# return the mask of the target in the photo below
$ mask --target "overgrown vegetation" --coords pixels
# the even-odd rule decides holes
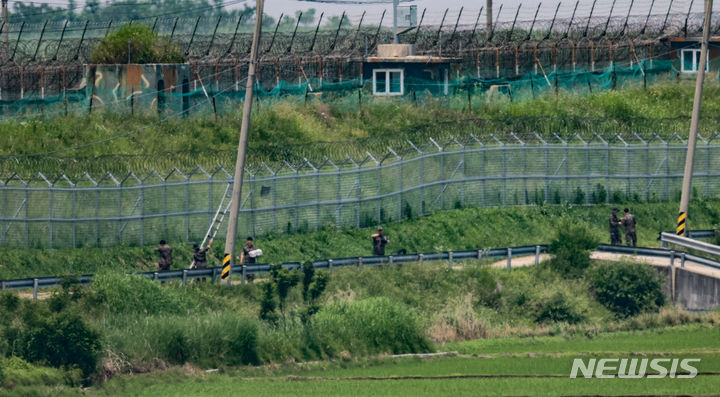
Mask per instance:
[[[26,300],[21,300],[15,295],[4,291],[0,296],[0,334],[2,338],[0,344],[0,352],[4,356],[16,356],[28,361],[63,368],[70,371],[76,369],[80,371],[80,376],[73,377],[87,380],[95,373],[102,346],[101,334],[87,324],[78,312],[68,311],[63,307],[57,307],[51,303],[42,303]],[[60,294],[67,294],[66,290]]]
[[[89,62],[96,64],[131,64],[168,63],[183,63],[185,59],[177,45],[166,38],[161,37],[147,26],[142,24],[128,24],[109,34],[93,47]]]
[[[659,283],[647,283],[639,297],[639,314],[616,315],[615,306],[605,307],[600,291],[623,291],[626,279],[622,270],[598,285],[594,276],[567,278],[548,264],[509,271],[478,266],[475,260],[449,269],[447,265],[419,264],[397,267],[336,269],[332,274],[305,265],[302,270],[275,269],[268,280],[231,288],[199,282],[184,287],[178,284],[162,284],[114,272],[103,272],[92,287],[77,287],[70,284],[47,300],[34,302],[6,292],[0,298],[0,356],[23,358],[30,374],[37,365],[55,365],[67,372],[61,383],[78,384],[82,379],[100,381],[125,372],[143,372],[186,363],[201,368],[223,368],[240,365],[337,358],[348,359],[377,354],[434,351],[433,344],[472,339],[535,335],[573,335],[719,320],[711,315],[694,316],[672,308],[656,313],[663,301],[655,299],[652,306],[645,297],[659,295]],[[608,268],[631,266],[612,263],[591,267],[588,274],[606,274]],[[27,342],[42,334],[42,350]],[[75,361],[56,361],[61,356]],[[58,382],[53,374],[48,382]]]
[[[511,143],[510,131],[525,139],[533,139],[531,132],[537,132],[551,142],[555,133],[568,140],[577,132],[589,140],[595,131],[609,137],[619,132],[632,140],[634,131],[649,140],[655,132],[667,140],[676,132],[682,136],[687,135],[694,85],[689,81],[654,85],[646,90],[632,89],[584,95],[550,96],[531,101],[513,103],[500,101],[475,106],[472,112],[448,109],[444,98],[429,102],[420,109],[411,102],[381,101],[348,108],[340,102],[303,104],[284,99],[256,106],[249,143],[248,162],[251,168],[260,166],[261,161],[278,166],[284,161],[301,165],[305,158],[321,163],[325,156],[341,162],[349,155],[358,159],[364,158],[367,150],[378,157],[386,154],[388,145],[399,153],[412,151],[407,139],[424,146],[431,136],[441,143],[448,142],[451,136],[463,141],[471,141],[470,133],[485,140],[491,133]],[[220,164],[231,170],[234,162],[241,117],[234,105],[216,120],[212,114],[184,119],[173,119],[154,125],[160,117],[111,113],[47,120],[40,118],[19,122],[11,120],[0,122],[0,156],[14,156],[67,148],[107,139],[143,126],[151,125],[126,137],[52,156],[0,160],[0,175],[8,176],[15,172],[26,175],[39,171],[47,175],[65,173],[80,176],[85,172],[100,176],[108,170],[119,175],[131,170],[139,175],[153,168],[166,175],[174,166],[186,171],[200,165],[210,170]],[[719,114],[720,83],[708,81],[705,88],[703,115]],[[720,129],[720,119],[709,116],[700,119],[701,134],[708,136]],[[119,52],[126,51],[118,62],[127,63],[127,39],[118,39]]]
[[[549,252],[555,257],[548,263],[553,269],[561,274],[575,277],[581,275],[590,264],[590,251],[598,246],[600,240],[592,232],[591,228],[586,224],[567,218],[561,224],[548,248]]]
[[[663,281],[657,272],[649,266],[635,263],[621,262],[619,263],[603,263],[596,266],[592,269],[588,277],[591,286],[599,302],[620,317],[630,317],[644,312],[655,311],[665,303],[665,297],[662,292],[662,285]]]

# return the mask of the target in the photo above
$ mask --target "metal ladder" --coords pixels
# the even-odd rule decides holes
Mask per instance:
[[[206,242],[208,247],[210,247],[225,217],[225,215],[228,211],[232,201],[231,192],[230,188],[232,184],[228,183],[224,192],[223,196],[216,212],[212,220],[212,222],[200,246],[200,250],[204,249]],[[189,268],[192,269],[196,267],[194,258]]]

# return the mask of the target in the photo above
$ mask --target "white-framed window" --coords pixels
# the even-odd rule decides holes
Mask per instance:
[[[684,73],[690,73],[697,72],[699,67],[700,62],[701,50],[699,49],[681,49],[681,71]],[[709,71],[709,56],[707,56],[706,59],[705,72]]]
[[[373,95],[384,95],[388,96],[393,95],[404,95],[404,69],[373,69]]]

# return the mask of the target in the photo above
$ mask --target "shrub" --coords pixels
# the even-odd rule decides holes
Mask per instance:
[[[190,347],[186,338],[182,330],[175,328],[171,328],[169,332],[164,337],[164,341],[162,354],[171,364],[184,364],[188,359],[190,355]]]
[[[195,302],[190,290],[186,288],[179,288],[172,286],[164,286],[156,282],[141,276],[129,275],[117,272],[104,271],[99,273],[93,278],[92,287],[96,299],[105,306],[108,311],[115,313],[143,313],[147,314],[170,313],[183,313],[195,306]]]
[[[88,377],[95,371],[101,349],[100,334],[86,325],[82,319],[77,315],[64,312],[41,324],[27,333],[24,343],[25,347],[23,357],[30,361],[45,362],[56,367],[78,367],[82,372],[84,377]]]
[[[312,261],[308,261],[303,264],[302,269],[303,276],[302,279],[303,293],[303,297],[304,301],[308,301],[308,293],[309,289],[314,277],[315,271]]]
[[[542,288],[534,299],[529,303],[530,310],[536,322],[540,323],[557,322],[578,323],[584,320],[588,311],[587,302],[580,296],[573,295],[568,289],[559,287],[554,289],[546,288]]]
[[[81,381],[78,371],[65,371],[55,368],[35,366],[20,358],[15,356],[5,358],[0,358],[0,391],[4,384],[8,388],[23,386],[28,386],[37,387],[41,385],[54,386],[66,384],[69,385],[78,385]]]
[[[233,366],[237,365],[258,364],[258,322],[253,319],[230,312],[190,316],[164,315],[147,317],[140,315],[127,316],[108,332],[108,350],[124,352],[131,360],[150,362],[156,358],[175,364],[182,364],[189,362],[202,367],[216,367],[226,365]]]
[[[388,298],[382,297],[349,302],[340,302],[331,304],[324,307],[313,317],[308,335],[312,340],[308,343],[317,347],[323,355],[336,356],[343,351],[347,351],[353,354],[402,353],[426,352],[432,350],[431,344],[425,334],[418,318],[406,308],[397,304]]]
[[[554,258],[548,262],[549,266],[563,275],[574,276],[580,275],[590,264],[590,250],[594,248],[598,245],[598,241],[586,224],[567,219],[560,223],[560,227],[556,231],[555,236],[550,245],[548,251],[554,255]]]
[[[151,31],[149,27],[140,24],[125,26],[108,35],[93,48],[89,61],[96,64],[155,63],[181,63],[185,61],[177,45],[166,39],[160,37]]]
[[[464,270],[464,276],[466,276],[465,284],[468,291],[472,293],[477,303],[492,308],[498,308],[500,304],[501,293],[502,287],[488,268],[482,267],[475,267]]]
[[[476,298],[469,292],[466,296],[457,298],[448,304],[438,313],[433,316],[431,325],[429,331],[430,337],[434,342],[441,343],[452,341],[459,341],[476,339],[481,338],[486,336],[487,331],[485,323],[481,320],[475,311],[472,304]]]
[[[587,276],[597,300],[619,317],[629,317],[644,312],[657,311],[664,303],[665,298],[662,292],[663,279],[651,266],[635,263],[622,262],[616,263],[606,262],[595,266],[589,271]]]
[[[263,293],[260,305],[259,318],[272,324],[276,324],[278,319],[277,313],[275,312],[277,304],[276,305],[275,290],[275,285],[271,282],[265,282],[262,287]]]
[[[9,313],[14,313],[20,306],[20,299],[17,294],[10,291],[3,291],[0,295],[0,312]],[[7,319],[6,315],[2,317]]]

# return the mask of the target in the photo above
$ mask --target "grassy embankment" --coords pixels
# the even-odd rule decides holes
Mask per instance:
[[[596,132],[608,134],[637,132],[646,136],[656,132],[667,138],[676,132],[683,136],[687,135],[694,86],[691,81],[655,85],[645,90],[638,88],[584,95],[551,96],[518,103],[498,101],[477,105],[471,112],[448,109],[442,100],[432,100],[418,107],[410,103],[385,101],[368,104],[360,110],[348,110],[339,105],[313,104],[304,105],[283,101],[257,107],[250,139],[248,164],[258,167],[262,160],[272,165],[287,161],[300,164],[303,158],[322,161],[325,156],[342,161],[348,155],[364,159],[366,150],[382,156],[390,145],[398,151],[409,150],[408,139],[424,145],[431,136],[442,142],[454,136],[463,141],[472,133],[483,138],[492,133],[502,137],[511,131],[523,135],[533,130],[547,137],[555,132],[565,137]],[[120,175],[132,170],[140,175],[153,168],[166,175],[174,166],[188,171],[199,165],[212,170],[219,164],[232,169],[240,124],[240,114],[230,113],[216,120],[206,117],[175,119],[160,123],[158,118],[111,114],[22,121],[4,121],[0,123],[0,156],[22,155],[55,151],[110,138],[150,125],[129,135],[100,144],[45,156],[18,159],[6,158],[0,161],[0,174],[8,175],[14,172],[26,175],[39,171],[47,175],[66,173],[80,177],[85,171],[97,176],[109,171]],[[706,136],[720,129],[720,119],[712,117],[720,111],[720,84],[710,80],[706,85],[701,130]]]
[[[96,276],[91,287],[69,287],[42,301],[20,300],[11,293],[0,294],[0,351],[3,356],[18,356],[34,364],[16,360],[0,376],[0,384],[18,391],[48,384],[47,393],[71,392],[82,382],[98,385],[116,375],[160,371],[181,366],[190,373],[203,374],[202,369],[217,368],[230,375],[240,366],[341,359],[353,366],[367,357],[453,349],[469,354],[481,353],[522,355],[529,350],[546,358],[560,356],[564,361],[548,361],[547,368],[559,372],[574,352],[625,352],[633,346],[654,353],[659,349],[676,354],[717,352],[713,342],[707,341],[707,332],[717,332],[720,311],[694,315],[671,307],[660,291],[663,281],[646,265],[596,263],[584,272],[580,266],[565,274],[568,253],[542,265],[509,271],[478,266],[477,262],[459,263],[454,271],[442,263],[374,268],[342,268],[331,272],[275,273],[270,281],[234,287],[197,283],[184,287],[176,283],[169,285],[106,270]],[[438,394],[442,389],[454,394],[468,393],[473,386],[517,388],[521,391],[542,388],[553,392],[566,384],[556,377],[534,379],[531,367],[526,367],[528,376],[520,380],[460,379],[446,387],[447,379],[409,380],[407,391],[425,387],[425,393]],[[681,325],[704,334],[681,340],[676,337],[656,337],[657,347],[637,343],[637,338],[611,349],[612,341],[586,348],[586,338],[595,338],[606,332],[625,332]],[[262,379],[241,383],[248,391],[275,395],[299,391],[279,380],[272,366],[249,370]],[[168,391],[194,389],[199,381],[208,394],[235,387],[238,376],[222,377],[204,383],[204,377],[178,378]],[[562,239],[572,246],[588,246],[583,242],[597,238],[596,233],[558,212],[556,226],[568,227],[573,237]],[[350,380],[341,382],[303,382],[303,393],[357,394]],[[702,377],[692,386],[705,391],[716,379]],[[679,387],[660,380],[653,390],[675,390]],[[369,393],[380,393],[382,382],[393,382],[382,380],[367,389]],[[468,365],[472,373],[488,371],[487,367]],[[639,381],[624,392],[638,390],[647,385]],[[582,338],[562,349],[564,338]],[[164,374],[158,379],[149,377],[137,382],[164,382]],[[456,368],[463,363],[448,361],[440,367]],[[380,361],[379,373],[395,373],[391,366],[385,370]],[[57,371],[37,366],[46,363],[62,369]],[[497,340],[488,342],[456,343],[477,339]],[[134,388],[132,379],[128,385],[106,387]]]
[[[491,208],[473,208],[441,212],[419,219],[385,225],[385,231],[391,241],[387,248],[388,254],[404,248],[409,252],[439,252],[451,250],[481,249],[540,244],[547,244],[552,237],[553,230],[567,220],[587,224],[599,241],[608,242],[607,221],[612,205],[583,206],[562,205],[546,206]],[[157,259],[152,247],[122,247],[51,250],[0,248],[0,279],[40,276],[73,275],[97,272],[104,269],[132,272],[153,270]],[[263,262],[272,263],[370,255],[371,247],[369,236],[373,231],[366,229],[329,229],[303,234],[273,234],[259,238],[255,245],[264,250]],[[617,206],[629,206],[638,219],[638,244],[642,246],[657,246],[658,232],[675,229],[676,203],[624,203]],[[720,203],[713,201],[695,201],[691,204],[689,225],[693,229],[709,229],[720,222]],[[171,240],[174,250],[174,268],[180,269],[189,267],[191,250],[190,244],[175,244]],[[222,257],[224,241],[217,241],[212,250],[210,266],[219,266],[218,259]]]

